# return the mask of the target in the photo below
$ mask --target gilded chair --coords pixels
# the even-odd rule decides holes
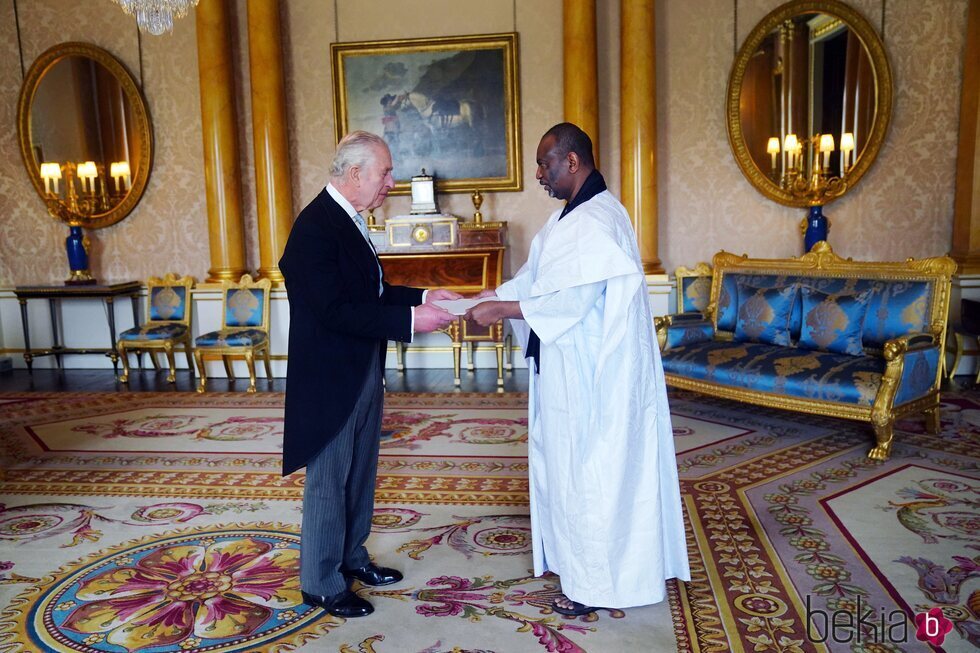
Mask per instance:
[[[264,361],[267,379],[272,380],[270,353],[269,322],[271,280],[265,279],[255,282],[249,274],[244,274],[237,283],[228,281],[222,282],[222,324],[220,330],[207,333],[196,338],[194,355],[199,375],[198,392],[205,392],[207,376],[204,355],[221,355],[228,379],[235,379],[230,357],[243,355],[248,368],[250,383],[247,392],[252,393],[256,391],[255,357],[261,355]]]
[[[674,271],[677,284],[677,312],[682,313],[688,313],[692,312],[703,313],[707,307],[711,292],[712,272],[708,263],[700,262],[692,269],[681,266]]]
[[[122,332],[117,343],[117,349],[124,369],[118,380],[124,383],[128,382],[130,371],[128,363],[128,352],[135,351],[139,362],[144,351],[148,353],[155,369],[159,369],[154,350],[164,350],[169,366],[168,382],[175,383],[175,347],[183,345],[190,371],[193,375],[193,363],[191,359],[191,334],[190,327],[192,307],[190,291],[196,280],[190,276],[178,277],[172,273],[168,273],[162,278],[152,277],[147,280],[146,318],[144,324]]]

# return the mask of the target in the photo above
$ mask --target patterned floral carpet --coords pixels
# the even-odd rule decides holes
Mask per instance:
[[[404,570],[406,581],[389,588],[358,588],[377,608],[374,616],[345,622],[302,604],[297,581],[302,475],[280,477],[281,394],[0,394],[3,477],[0,515],[0,651],[146,652],[338,651],[342,653],[581,651],[967,651],[980,646],[980,476],[977,448],[980,431],[980,393],[946,395],[941,435],[929,435],[917,419],[901,423],[892,460],[880,464],[864,458],[871,435],[864,425],[739,405],[686,393],[672,393],[671,402],[694,577],[689,584],[668,583],[670,600],[657,606],[565,618],[547,607],[559,591],[558,578],[531,576],[527,507],[526,398],[519,395],[388,395],[371,550],[378,562]],[[933,625],[944,631],[941,650],[916,638]]]

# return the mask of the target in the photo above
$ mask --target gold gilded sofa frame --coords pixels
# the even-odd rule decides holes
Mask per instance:
[[[713,257],[713,275],[710,299],[704,316],[714,325],[717,339],[731,338],[731,334],[717,330],[718,302],[725,274],[750,274],[781,275],[822,278],[851,278],[875,280],[927,282],[933,284],[926,328],[939,348],[944,352],[951,279],[956,270],[956,263],[949,257],[936,257],[917,260],[911,258],[903,262],[864,262],[838,257],[824,240],[815,245],[812,251],[798,258],[784,259],[759,259],[736,255],[722,251]],[[870,422],[874,429],[876,443],[867,456],[872,459],[887,460],[892,450],[894,421],[911,414],[924,413],[929,432],[938,432],[940,424],[939,406],[940,400],[939,386],[942,375],[942,365],[937,366],[936,376],[926,396],[898,406],[894,404],[912,334],[887,341],[881,349],[886,365],[878,391],[870,407],[784,396],[768,392],[731,387],[720,384],[692,379],[670,373],[665,374],[666,383],[675,387],[762,406],[820,415]],[[671,315],[655,319],[658,337],[663,348]]]

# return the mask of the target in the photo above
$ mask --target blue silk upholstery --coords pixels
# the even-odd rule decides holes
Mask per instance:
[[[187,292],[184,286],[155,286],[151,288],[149,300],[150,306],[149,321],[184,321],[187,304]]]
[[[687,345],[711,340],[714,335],[714,328],[711,322],[702,319],[697,321],[684,321],[670,325],[667,330],[667,337],[665,345],[665,349],[670,349],[683,345]]]
[[[734,339],[740,342],[758,342],[787,347],[791,344],[789,327],[791,313],[796,303],[800,285],[795,283],[782,287],[774,287],[760,288],[739,282],[737,286],[738,300],[738,311]]]
[[[692,311],[703,312],[709,303],[711,286],[711,276],[695,276],[683,277],[679,277],[682,302],[682,311],[687,312]]]
[[[663,352],[662,357],[665,372],[692,379],[786,396],[866,406],[872,406],[886,364],[881,356],[855,356],[782,347],[759,343],[711,341],[677,347]]]
[[[123,331],[118,338],[125,341],[148,341],[172,339],[178,338],[186,333],[188,329],[187,325],[175,323],[149,323],[137,328],[133,328]]]
[[[902,375],[895,401],[896,406],[903,404],[926,395],[937,377],[940,355],[939,346],[906,352]]]
[[[258,329],[242,328],[234,328],[210,332],[196,338],[195,343],[198,346],[210,346],[214,347],[237,346],[252,346],[257,345],[263,342],[267,339],[267,334],[263,331]]]
[[[226,304],[225,327],[255,327],[262,326],[263,322],[262,309],[263,311],[264,290],[260,288],[232,288],[227,290],[225,306]]]
[[[738,304],[737,282],[741,282],[759,288],[784,287],[797,282],[828,294],[841,293],[858,293],[868,288],[872,288],[872,295],[869,301],[863,333],[863,346],[873,348],[881,348],[888,340],[913,332],[927,331],[928,310],[932,300],[933,286],[929,281],[899,281],[824,277],[799,275],[751,274],[729,274],[717,272],[722,275],[721,287],[718,298],[717,327],[719,331],[734,332],[736,327]],[[801,302],[793,311],[790,325],[791,337],[795,340],[799,338],[802,319]]]
[[[852,355],[864,355],[862,335],[872,289],[868,288],[858,294],[829,294],[804,285],[801,290],[802,304],[802,315],[801,330],[798,345],[803,348]]]

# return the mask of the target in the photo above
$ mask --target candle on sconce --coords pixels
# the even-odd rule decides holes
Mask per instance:
[[[777,169],[777,156],[780,151],[780,145],[778,137],[769,137],[767,145],[767,151],[771,156],[771,161],[772,171],[775,173]]]
[[[842,153],[841,160],[842,158],[841,168],[842,174],[853,165],[853,153],[855,149],[855,145],[853,133],[849,132],[845,132],[841,135],[840,148]]]
[[[41,164],[40,169],[40,174],[45,182],[45,191],[48,195],[52,193],[51,189],[52,181],[54,189],[53,195],[59,194],[59,181],[62,177],[60,165],[54,162],[46,162]]]
[[[834,137],[830,134],[824,134],[820,136],[819,143],[819,150],[823,155],[823,168],[828,170],[829,166],[830,153],[834,150]]]
[[[80,163],[77,168],[77,175],[82,181],[82,191],[94,193],[95,189],[94,181],[98,174],[94,161],[85,161],[84,163]]]
[[[116,193],[120,192],[120,178],[122,178],[125,189],[129,190],[131,186],[130,183],[130,168],[127,161],[119,161],[110,163],[110,176],[114,179]]]
[[[796,135],[792,133],[785,135],[783,145],[784,149],[789,155],[789,163],[788,165],[790,169],[795,168],[797,152],[800,149],[798,140]]]

